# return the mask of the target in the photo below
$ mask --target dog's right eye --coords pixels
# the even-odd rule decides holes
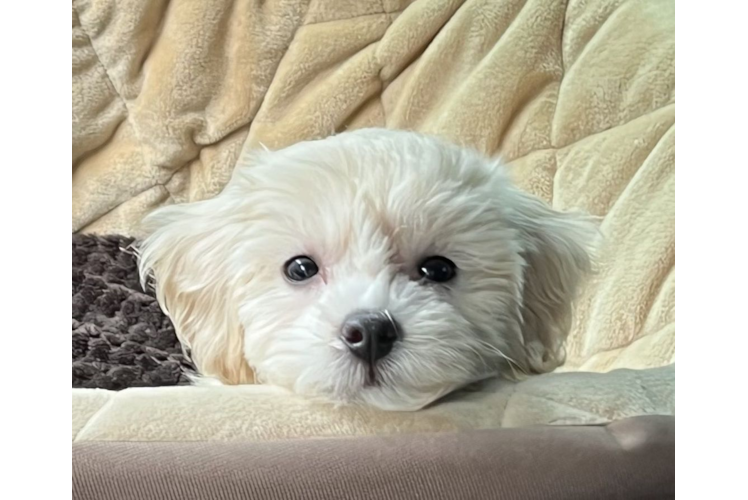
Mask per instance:
[[[303,282],[315,276],[319,271],[317,264],[310,258],[306,256],[298,256],[288,260],[284,266],[284,273],[287,279],[292,282]]]

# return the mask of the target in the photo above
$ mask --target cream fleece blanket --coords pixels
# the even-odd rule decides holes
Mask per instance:
[[[265,440],[330,436],[353,436],[421,432],[435,432],[537,425],[580,425],[599,424],[636,415],[674,415],[674,366],[645,370],[616,370],[607,374],[584,373],[557,373],[538,376],[517,384],[497,380],[474,392],[454,395],[437,405],[415,412],[401,413],[385,412],[354,407],[334,408],[326,404],[312,402],[268,386],[185,387],[130,389],[119,392],[85,389],[73,389],[73,441],[154,441]]]
[[[600,251],[598,271],[580,295],[564,370],[606,371],[617,368],[653,368],[674,362],[675,244],[674,0],[273,0],[266,2],[131,0],[73,0],[73,231],[136,234],[141,216],[160,205],[206,198],[220,192],[242,150],[263,145],[273,148],[351,128],[383,126],[433,133],[507,159],[519,184],[561,209],[580,208],[602,217],[606,243]]]

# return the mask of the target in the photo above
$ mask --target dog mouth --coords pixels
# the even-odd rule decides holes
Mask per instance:
[[[378,387],[380,384],[381,377],[378,377],[376,365],[377,364],[371,363],[367,365],[366,377],[364,383],[364,388],[373,387]]]

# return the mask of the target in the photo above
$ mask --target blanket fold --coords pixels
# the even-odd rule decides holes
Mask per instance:
[[[468,392],[457,393],[430,407],[416,412],[384,412],[358,407],[335,407],[301,398],[270,386],[182,387],[133,388],[118,392],[73,388],[73,441],[162,441],[245,440],[260,441],[327,436],[353,436],[517,427],[536,425],[579,425],[602,424],[638,415],[674,415],[675,366],[671,366],[647,370],[617,370],[606,374],[584,373],[546,374],[518,383],[497,380]]]

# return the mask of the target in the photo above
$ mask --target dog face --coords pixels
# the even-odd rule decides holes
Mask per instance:
[[[511,371],[546,371],[563,362],[562,344],[568,330],[570,302],[580,277],[590,266],[586,246],[595,227],[583,217],[555,212],[539,200],[513,187],[499,164],[472,151],[414,133],[369,129],[298,144],[280,151],[256,153],[238,168],[222,193],[211,200],[159,209],[145,220],[150,235],[139,247],[142,277],[153,277],[158,297],[202,374],[231,384],[259,382],[282,386],[304,395],[342,403],[362,403],[385,409],[410,410],[419,408],[468,383]]]

